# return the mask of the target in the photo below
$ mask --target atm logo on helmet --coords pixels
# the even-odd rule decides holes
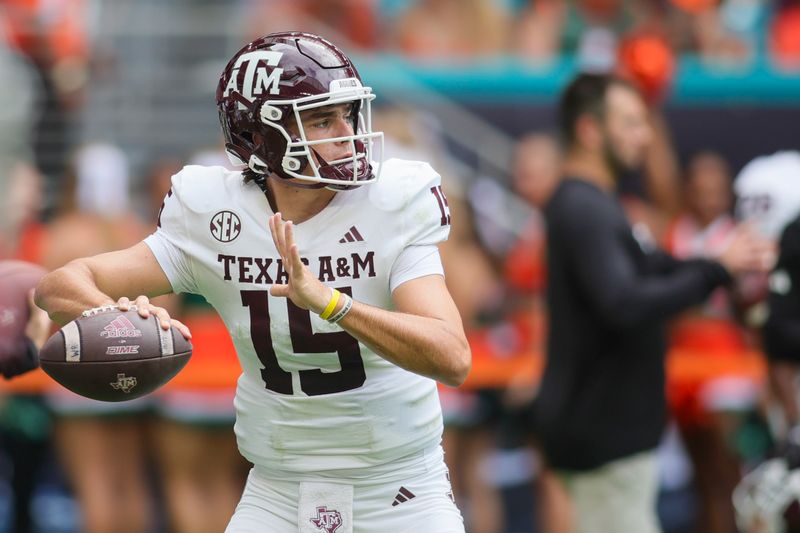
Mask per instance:
[[[228,97],[233,90],[251,101],[256,96],[267,93],[274,95],[279,93],[279,83],[284,69],[277,67],[283,53],[274,51],[255,51],[246,53],[238,57],[231,72],[230,78],[224,90],[223,97]],[[241,86],[237,85],[241,76]],[[244,69],[243,77],[239,74]],[[268,69],[268,65],[275,68]]]

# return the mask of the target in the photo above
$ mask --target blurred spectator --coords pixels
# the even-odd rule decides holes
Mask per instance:
[[[3,82],[0,86],[0,191],[7,191],[12,174],[19,163],[33,161],[33,125],[38,116],[36,109],[41,89],[37,76],[32,66],[26,58],[7,46],[2,39],[2,31],[0,31],[0,78]],[[8,224],[9,220],[5,217],[0,217],[0,240],[5,233],[6,238],[15,232]],[[4,212],[11,207],[7,196],[3,194],[0,201],[0,209]]]
[[[514,156],[512,180],[514,190],[535,209],[518,240],[506,257],[504,263],[505,280],[509,288],[510,324],[517,325],[521,319],[534,334],[528,335],[532,345],[525,348],[535,357],[542,358],[545,351],[546,308],[545,297],[546,271],[546,231],[542,214],[560,180],[562,156],[558,142],[553,136],[542,133],[533,133],[525,136],[517,143]],[[535,479],[536,515],[539,527],[543,533],[566,533],[572,531],[572,509],[563,484],[541,455],[538,444],[534,442],[539,466]],[[520,375],[512,379],[503,397],[509,410],[528,413],[538,389],[538,382],[531,380],[531,376]]]
[[[51,416],[40,394],[17,394],[4,390],[0,382],[0,532],[7,526],[20,533],[33,531],[47,523],[47,517],[37,516],[34,505],[37,495],[37,486],[43,478],[50,477],[47,468],[49,464],[50,446]],[[7,171],[9,180],[0,189],[0,202],[3,206],[0,216],[0,257],[40,263],[41,259],[44,228],[39,219],[42,207],[42,175],[24,159],[10,162],[8,167],[0,171]],[[24,148],[19,155],[26,156]]]
[[[0,258],[15,258],[39,264],[42,257],[42,239],[43,227],[39,219],[43,205],[43,179],[36,169],[26,162],[19,160],[11,163],[5,170],[9,173],[5,187],[0,188],[0,202],[2,206],[2,225],[0,225]]]
[[[537,422],[547,461],[561,473],[573,504],[576,532],[647,532],[660,530],[655,512],[657,480],[655,449],[659,442],[665,420],[664,345],[663,322],[667,316],[704,300],[716,286],[730,281],[730,273],[763,267],[765,253],[759,241],[743,231],[719,256],[719,262],[700,259],[682,262],[637,241],[621,207],[612,195],[622,171],[642,165],[652,134],[643,100],[630,85],[609,76],[585,74],[577,77],[564,91],[558,111],[567,146],[564,169],[565,176],[546,209],[548,233],[548,305],[549,311],[548,358],[537,402]]]
[[[399,51],[416,60],[440,60],[450,58],[457,58],[467,60],[504,52],[507,48],[510,28],[509,15],[502,6],[491,0],[415,0],[404,12],[398,15],[399,19],[394,24],[393,43]]]
[[[735,67],[748,64],[755,56],[760,47],[771,3],[764,0],[672,0],[668,2],[660,2],[655,12],[658,20],[651,20],[650,26],[660,28],[676,52],[694,54],[711,67]]]
[[[281,0],[248,0],[246,4],[247,28],[246,34],[254,38],[276,31],[296,30],[328,35],[335,41],[348,43],[348,48],[355,49],[369,50],[378,46],[379,36],[376,11],[376,0],[328,0],[321,2],[310,0],[295,0],[288,2]]]
[[[568,6],[563,0],[529,0],[516,18],[513,36],[512,50],[524,58],[537,63],[546,63],[558,57],[561,47],[562,29],[566,19]]]
[[[735,310],[729,289],[717,288],[703,305],[685,313],[672,323],[670,335],[670,363],[674,370],[668,387],[671,407],[682,433],[683,441],[692,460],[696,486],[700,497],[700,530],[709,533],[726,533],[734,530],[735,526],[731,495],[739,477],[739,458],[732,444],[738,427],[738,414],[750,412],[756,407],[760,385],[757,377],[751,374],[748,347],[743,330],[735,319]],[[667,237],[666,249],[677,258],[713,257],[722,252],[734,234],[732,178],[728,164],[718,153],[700,152],[691,158],[687,166],[684,190],[685,211],[672,222]],[[678,368],[692,368],[692,372],[682,379]]]
[[[764,328],[764,337],[765,351],[771,365],[773,390],[785,418],[787,427],[797,428],[800,423],[798,392],[796,385],[800,359],[800,299],[797,294],[800,289],[800,218],[794,218],[782,231],[780,241],[780,255],[775,268],[771,275],[768,302],[770,312]]]
[[[532,133],[521,137],[516,146],[513,164],[513,189],[536,209],[541,211],[545,207],[557,185],[560,178],[560,171],[561,155],[557,140],[551,135],[544,133]]]
[[[702,58],[714,63],[728,63],[733,65],[745,63],[752,59],[753,45],[730,30],[726,25],[719,10],[709,9],[695,15],[693,22],[697,51]]]
[[[536,353],[544,351],[545,301],[544,297],[546,278],[546,230],[542,213],[559,182],[561,170],[561,150],[555,138],[545,133],[533,133],[525,136],[516,144],[514,155],[512,181],[514,191],[530,204],[533,210],[517,241],[508,252],[503,261],[504,280],[509,292],[506,303],[507,311],[513,318],[522,320],[528,328],[535,332],[531,339],[534,344],[525,348]],[[518,407],[529,403],[535,395],[536,384],[530,382],[530,376],[518,376],[510,384],[506,399]]]
[[[764,345],[770,368],[771,384],[770,388],[788,430],[781,434],[774,456],[759,465],[746,475],[736,488],[733,497],[737,521],[743,533],[759,533],[765,531],[797,531],[800,526],[800,518],[797,514],[798,496],[792,481],[797,475],[797,469],[800,464],[800,441],[797,382],[800,359],[800,296],[798,292],[800,285],[800,216],[787,223],[780,236],[779,257],[770,277],[768,302],[769,315],[763,330]]]
[[[523,57],[544,62],[565,53],[575,53],[582,68],[594,71],[608,70],[613,65],[620,36],[649,19],[652,10],[650,2],[635,2],[628,0],[529,0],[516,21],[514,50]]]
[[[28,56],[48,73],[53,80],[59,93],[66,94],[81,88],[86,81],[86,63],[89,56],[89,47],[87,25],[89,21],[87,0],[66,0],[55,4],[41,0],[7,0],[4,5],[3,16],[0,21],[9,42]]]
[[[665,97],[670,87],[674,73],[675,65],[675,56],[662,32],[648,31],[641,31],[627,34],[623,38],[619,49],[618,68],[619,74],[632,82],[651,105],[661,102]]]
[[[734,190],[736,197],[735,215],[738,220],[746,222],[765,238],[776,244],[782,229],[800,210],[800,189],[797,185],[797,176],[800,176],[800,151],[780,151],[773,154],[757,157],[744,166],[734,181]],[[737,281],[737,297],[739,304],[744,310],[744,317],[749,325],[760,328],[766,318],[766,305],[765,301],[768,287],[768,278],[766,274],[750,274]],[[778,435],[782,436],[784,430],[778,430]]]
[[[0,10],[0,38],[5,37],[7,43],[28,58],[37,71],[42,90],[38,107],[39,114],[34,133],[35,164],[48,179],[61,178],[67,167],[67,155],[71,146],[71,114],[79,107],[88,78],[88,66],[90,51],[87,31],[89,2],[85,0],[67,0],[59,2],[50,2],[43,0],[7,0]]]
[[[800,188],[797,181],[800,176],[800,151],[782,151],[774,154],[757,157],[743,168],[735,180],[734,187],[737,196],[736,217],[750,224],[767,239],[777,242],[786,227],[800,212]],[[769,368],[771,388],[778,408],[771,413],[770,422],[776,439],[781,442],[785,439],[790,428],[800,423],[800,414],[797,403],[794,368],[781,357],[773,357],[776,351],[773,346]],[[762,327],[769,314],[766,304],[767,291],[775,291],[773,280],[782,278],[780,274],[770,280],[762,276],[754,276],[740,283],[739,291],[746,302],[751,304],[747,315],[752,325]]]
[[[614,35],[619,36],[634,27],[639,23],[650,6],[648,2],[635,2],[628,0],[580,0],[572,2],[566,2],[568,6],[568,13],[563,30],[562,51],[579,51],[584,47],[583,40],[592,34],[592,29],[600,29]]]
[[[71,486],[80,504],[83,531],[87,533],[106,533],[112,531],[136,533],[154,530],[154,513],[146,473],[146,422],[142,415],[146,412],[150,397],[116,404],[89,400],[59,387],[49,393],[51,407],[56,415],[55,432],[55,445]],[[74,156],[73,169],[56,216],[48,227],[43,257],[45,266],[51,270],[59,267],[74,259],[132,245],[145,235],[144,225],[129,209],[129,171],[127,157],[116,147],[104,144],[93,144],[82,147]]]
[[[517,18],[512,49],[522,57],[542,62],[557,58],[562,54],[576,53],[579,65],[585,70],[602,71],[612,68],[617,51],[633,36],[642,35],[660,36],[669,48],[679,53],[694,53],[709,64],[725,64],[735,66],[750,61],[758,48],[769,3],[759,0],[673,0],[669,2],[654,1],[600,0],[530,0],[522,9]],[[773,32],[782,36],[772,40],[774,50],[781,49],[783,56],[790,55],[794,45],[791,30],[794,26],[792,10],[787,8],[775,19]],[[647,68],[655,68],[651,58]]]
[[[785,69],[796,71],[800,68],[800,5],[790,5],[778,10],[772,22],[769,43],[769,49],[772,57],[779,66]]]
[[[41,89],[36,73],[28,60],[5,42],[2,26],[3,11],[0,7],[0,79],[4,80],[0,85],[0,214],[0,259],[18,256],[25,240],[24,232],[38,216],[42,205],[40,176],[33,166],[33,126],[37,116],[36,109]],[[39,258],[33,258],[32,263]]]

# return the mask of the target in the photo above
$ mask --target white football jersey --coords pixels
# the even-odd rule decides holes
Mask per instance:
[[[753,222],[757,230],[765,237],[777,240],[784,226],[800,213],[800,152],[792,151],[782,151],[771,155],[757,157],[744,167],[734,182],[734,190],[737,198],[736,215],[739,220]]]
[[[176,292],[202,294],[219,312],[234,342],[242,368],[235,400],[237,419],[235,429],[240,450],[247,460],[288,476],[325,471],[331,474],[384,464],[439,445],[442,432],[442,415],[435,381],[400,368],[383,359],[339,327],[268,292],[272,284],[288,280],[268,229],[271,207],[256,183],[244,184],[241,174],[218,167],[188,166],[172,178],[172,187],[162,207],[157,231],[146,239]],[[384,163],[379,182],[337,194],[324,210],[293,228],[301,257],[324,284],[351,295],[355,300],[386,309],[393,309],[390,281],[395,260],[409,246],[434,245],[447,239],[450,227],[449,212],[438,174],[426,163],[391,159]],[[411,278],[442,271],[438,260],[435,268],[420,269]]]

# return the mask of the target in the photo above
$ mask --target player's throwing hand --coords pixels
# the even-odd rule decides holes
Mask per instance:
[[[132,304],[128,297],[122,297],[118,300],[117,305],[121,312],[127,311],[134,305],[137,307],[138,313],[142,318],[146,318],[151,314],[157,317],[160,325],[165,331],[172,327],[176,327],[187,341],[191,339],[191,333],[188,327],[178,320],[171,318],[166,309],[151,304],[148,297],[140,294]]]

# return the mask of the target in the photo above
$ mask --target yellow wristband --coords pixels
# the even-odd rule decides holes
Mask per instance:
[[[332,288],[332,295],[330,300],[327,306],[324,310],[319,316],[326,321],[330,317],[337,305],[341,294],[338,290]]]

